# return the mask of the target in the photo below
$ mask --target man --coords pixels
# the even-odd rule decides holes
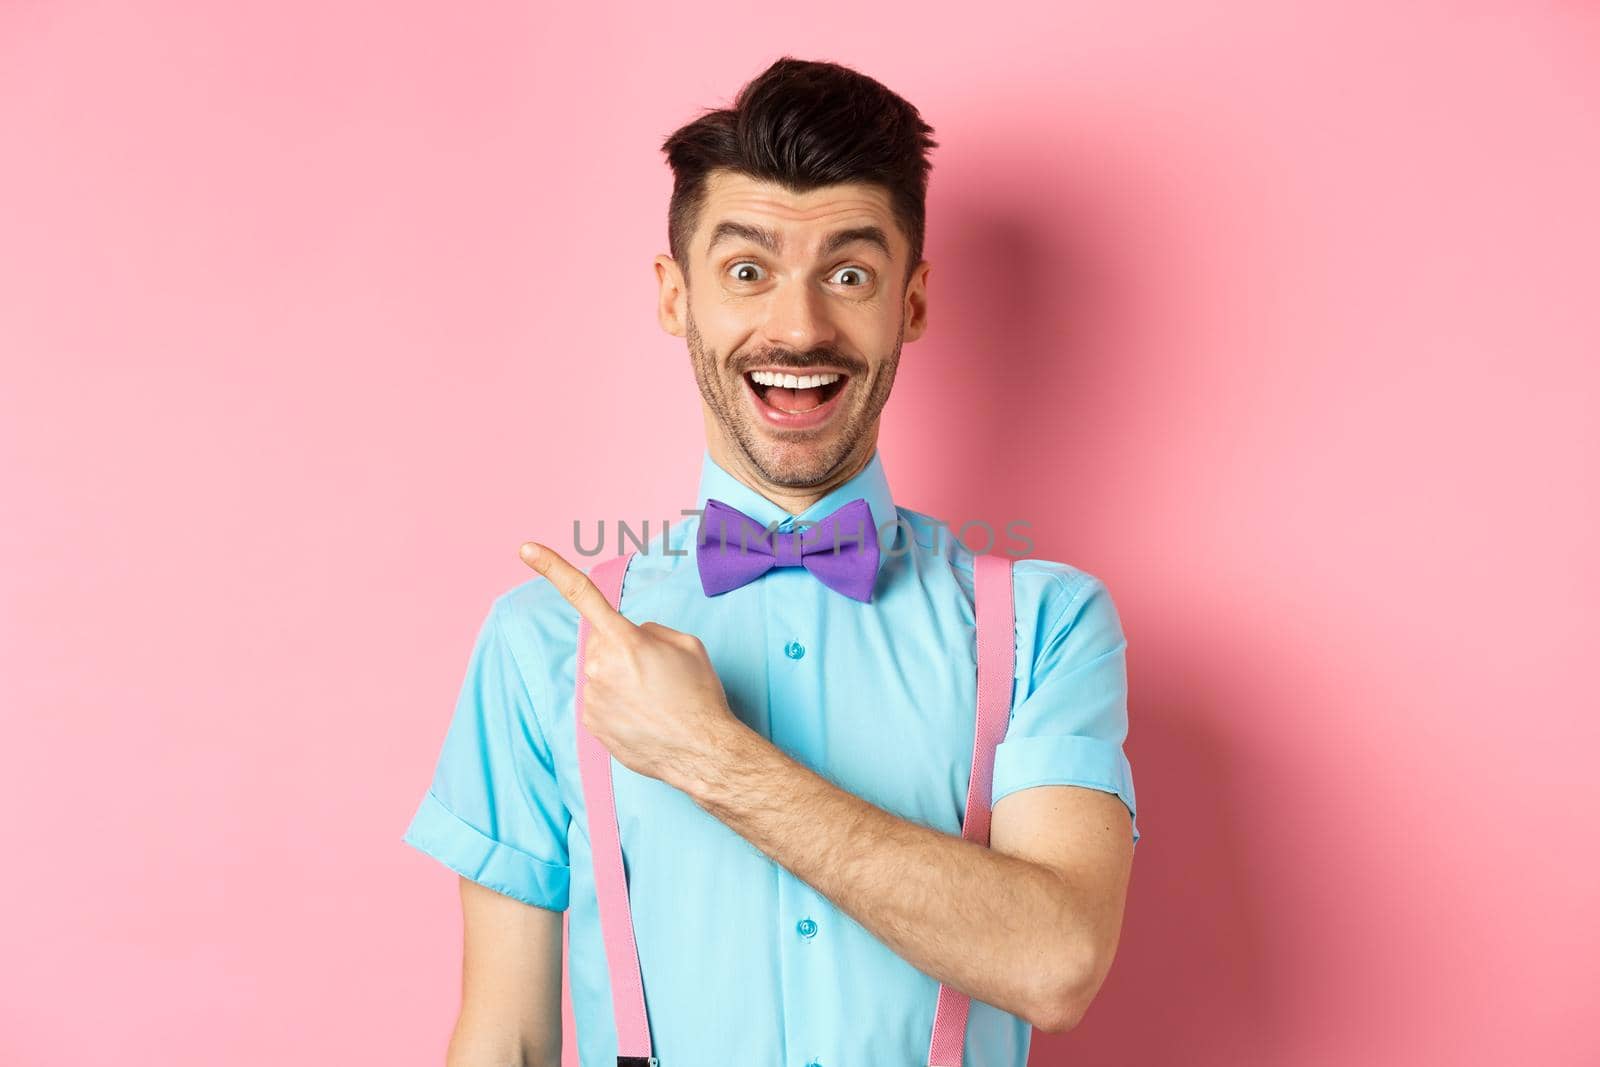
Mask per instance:
[[[453,1067],[559,1063],[562,911],[570,907],[570,979],[582,1065],[618,1063],[617,1025],[596,903],[596,863],[578,761],[577,646],[580,619],[587,620],[583,723],[614,757],[611,777],[652,1053],[663,1067],[876,1067],[926,1063],[939,983],[970,996],[964,1064],[1023,1066],[1033,1027],[1059,1033],[1077,1024],[1106,976],[1118,941],[1137,828],[1126,740],[1125,637],[1104,583],[1064,562],[1013,560],[1016,666],[1010,720],[994,760],[989,848],[960,837],[975,737],[973,555],[939,522],[893,501],[876,439],[903,345],[926,330],[928,263],[921,258],[931,126],[882,84],[844,67],[783,58],[741,91],[732,109],[708,113],[671,136],[664,147],[675,174],[667,255],[655,259],[662,328],[685,338],[702,398],[706,439],[694,518],[668,531],[630,561],[619,612],[585,574],[548,545],[524,544],[522,557],[539,574],[496,598],[480,631],[435,775],[406,839],[460,873],[465,932],[463,1002],[448,1054]],[[699,536],[714,508],[731,507],[780,537],[863,501],[880,539],[860,589],[843,592],[793,564],[720,586]]]

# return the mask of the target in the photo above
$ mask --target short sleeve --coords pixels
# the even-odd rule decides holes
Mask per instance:
[[[529,688],[512,649],[497,600],[480,627],[431,783],[403,840],[462,875],[512,898],[546,909],[563,911],[568,905],[570,870],[565,837],[571,817],[560,797],[551,751],[537,720]]]
[[[1140,837],[1131,767],[1122,749],[1128,730],[1125,640],[1118,613],[1104,582],[1090,574],[1073,570],[1072,576],[1054,581],[1055,598],[1046,598],[1035,619],[1019,613],[1019,627],[1039,627],[1019,634],[1018,654],[1033,649],[1032,669],[1019,673],[1020,685],[1005,739],[997,747],[993,778],[992,803],[1017,790],[1044,785],[1081,785],[1117,794],[1129,811],[1135,845]]]

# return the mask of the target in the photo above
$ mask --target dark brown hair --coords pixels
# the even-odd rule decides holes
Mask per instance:
[[[732,108],[708,111],[670,135],[661,147],[675,176],[669,208],[668,234],[670,253],[688,275],[688,244],[698,223],[708,177],[714,170],[729,170],[755,179],[773,181],[796,193],[843,182],[873,183],[888,190],[893,217],[908,239],[910,256],[904,282],[922,257],[925,228],[925,201],[930,165],[925,153],[938,145],[916,108],[873,78],[838,64],[783,56],[740,90]]]

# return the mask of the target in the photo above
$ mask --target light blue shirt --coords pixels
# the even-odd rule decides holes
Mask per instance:
[[[700,588],[694,552],[699,519],[691,515],[650,541],[629,566],[622,597],[623,614],[697,635],[706,647],[736,716],[795,760],[894,815],[959,836],[970,772],[976,697],[972,556],[941,521],[893,503],[880,456],[799,516],[792,516],[714,463],[704,454],[696,508],[713,497],[783,531],[863,496],[881,533],[880,569],[870,603],[835,593],[802,567],[774,568],[747,585],[711,599]],[[616,807],[654,1052],[663,1067],[883,1067],[926,1063],[938,984],[681,792],[612,761]],[[463,875],[532,906],[568,910],[571,992],[582,1067],[614,1067],[617,1047],[573,723],[577,613],[549,582],[536,575],[495,598],[479,631],[435,773],[404,840]],[[1124,802],[1137,843],[1133,781],[1122,747],[1128,729],[1124,634],[1112,599],[1100,579],[1063,562],[1015,560],[1016,670],[1011,721],[995,760],[992,799],[1040,785],[1072,784],[1113,792]],[[1025,1067],[1032,1028],[1018,1017],[974,999],[966,1034],[966,1067]],[[616,533],[608,522],[606,557],[616,552]]]

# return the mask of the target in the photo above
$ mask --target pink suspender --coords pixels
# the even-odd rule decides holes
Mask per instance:
[[[579,769],[588,817],[599,917],[611,984],[618,1043],[618,1067],[658,1067],[651,1048],[642,984],[628,898],[612,785],[610,752],[582,724],[585,646],[590,626],[580,618],[575,673],[575,711]],[[988,845],[994,753],[1009,723],[1014,667],[1014,623],[1011,560],[988,553],[974,558],[977,682],[976,728],[962,838]],[[961,1067],[970,997],[940,984],[928,1057],[929,1067]],[[622,581],[633,552],[596,564],[589,577],[619,611]]]
[[[1005,557],[989,554],[974,557],[977,682],[977,713],[971,773],[961,837],[987,847],[989,841],[994,752],[1006,733],[1011,710],[1014,666],[1014,617],[1011,563]],[[940,983],[928,1060],[929,1067],[961,1067],[970,997]]]
[[[613,1008],[618,1039],[618,1067],[657,1067],[651,1047],[640,972],[628,899],[613,790],[610,752],[582,723],[585,674],[585,647],[590,627],[580,616],[575,669],[575,707],[578,765],[588,818],[599,919],[611,983]],[[633,552],[596,564],[589,577],[619,612],[622,581]]]

